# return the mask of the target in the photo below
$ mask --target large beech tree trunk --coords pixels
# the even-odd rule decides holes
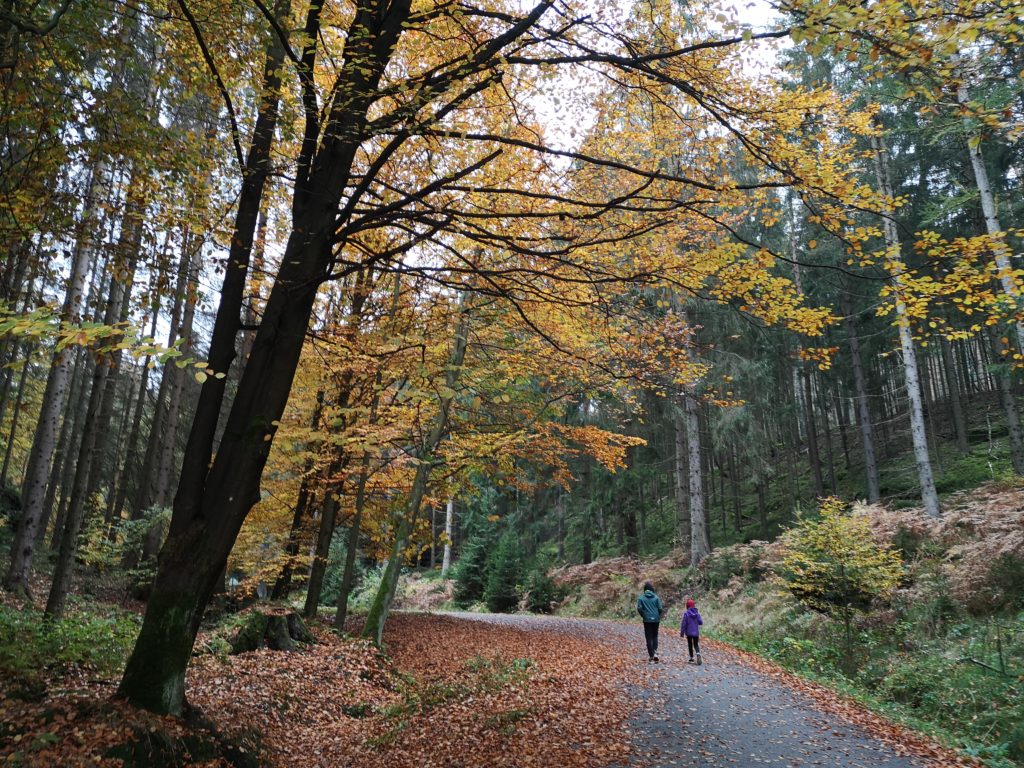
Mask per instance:
[[[326,111],[331,121],[319,137],[319,114],[309,114],[292,208],[292,230],[215,457],[211,454],[224,392],[223,378],[209,377],[202,388],[183,463],[169,533],[159,557],[159,565],[141,631],[122,678],[119,693],[133,703],[157,712],[180,713],[184,706],[184,676],[201,618],[246,515],[259,497],[259,482],[293,381],[319,285],[326,278],[333,251],[337,207],[346,186],[378,84],[410,12],[410,0],[397,1],[385,6],[368,0],[359,4],[350,25],[341,85]],[[234,356],[254,230],[267,169],[265,164],[276,119],[279,61],[269,54],[265,92],[276,97],[263,99],[251,147],[227,267],[208,358],[213,371],[227,373]],[[311,71],[318,37],[320,6],[312,6],[307,17],[305,66]],[[266,113],[274,113],[267,131]]]

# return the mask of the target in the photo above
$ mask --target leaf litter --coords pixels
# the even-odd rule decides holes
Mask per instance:
[[[232,656],[203,655],[194,659],[187,681],[188,702],[202,712],[218,735],[242,751],[259,752],[263,765],[419,768],[540,767],[595,768],[645,763],[633,746],[636,683],[656,682],[665,673],[639,660],[637,626],[567,619],[532,620],[526,617],[465,618],[441,615],[397,614],[389,620],[384,653],[366,641],[340,638],[321,625],[311,627],[319,642],[298,652],[260,651]],[[122,761],[106,756],[110,747],[158,730],[185,739],[190,726],[174,718],[152,716],[111,700],[117,684],[77,671],[49,681],[47,693],[30,701],[12,698],[10,681],[0,681],[0,762],[8,766],[118,766]],[[717,643],[708,643],[716,664],[750,668],[811,699],[823,712],[874,735],[899,754],[914,755],[934,766],[975,767],[977,763],[888,721],[839,694],[791,674],[754,655]],[[728,745],[704,741],[697,753],[728,755]],[[227,766],[225,759],[194,760],[185,756],[181,765]],[[695,755],[675,755],[686,765]]]

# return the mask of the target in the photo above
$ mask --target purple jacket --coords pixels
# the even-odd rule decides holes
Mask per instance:
[[[696,608],[692,607],[687,609],[683,614],[680,626],[680,630],[683,635],[691,637],[699,637],[699,626],[703,624],[702,618]]]

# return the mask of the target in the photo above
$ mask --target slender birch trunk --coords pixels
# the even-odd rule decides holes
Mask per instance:
[[[451,565],[452,545],[454,529],[454,498],[450,496],[447,501],[445,519],[445,540],[442,563],[441,578],[447,578]],[[560,546],[564,546],[564,497],[560,495],[559,500],[558,518],[560,537],[559,535]]]
[[[687,394],[683,397],[685,430],[687,441],[689,464],[688,486],[690,519],[690,567],[697,567],[711,552],[707,527],[705,499],[701,469],[701,435],[698,406],[694,396]]]
[[[987,232],[991,239],[992,254],[998,269],[998,282],[1003,292],[1015,306],[1020,302],[1021,291],[1014,277],[1014,269],[1010,260],[1011,252],[1004,239],[1006,235],[999,219],[995,200],[982,153],[981,138],[972,125],[969,117],[964,116],[963,121],[967,135],[967,146],[980,199]],[[1011,371],[1007,365],[993,372],[998,379],[1000,397],[1006,416],[1012,466],[1018,475],[1024,474],[1024,433],[1010,379]],[[957,102],[966,111],[970,102],[966,84],[966,69],[962,64],[959,54],[954,54],[953,62],[957,77]],[[1015,322],[1017,351],[1024,353],[1024,324]],[[997,360],[1001,358],[1000,351],[996,347],[992,350]]]
[[[893,295],[897,318],[897,328],[904,366],[905,386],[909,401],[911,432],[923,506],[930,517],[940,517],[941,511],[933,476],[927,440],[916,354],[907,309],[901,294],[902,288],[902,273],[906,270],[901,255],[900,243],[891,206],[883,214],[883,226],[887,250],[887,261],[894,288]],[[878,184],[883,194],[889,199],[893,199],[893,189],[889,173],[888,152],[881,136],[872,138]]]

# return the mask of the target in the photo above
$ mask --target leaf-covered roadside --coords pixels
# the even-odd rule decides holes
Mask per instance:
[[[189,699],[230,743],[259,752],[266,765],[344,766],[518,766],[604,766],[626,758],[629,748],[625,723],[631,708],[623,687],[635,658],[616,645],[618,634],[607,639],[481,623],[443,616],[397,615],[388,626],[387,657],[364,641],[345,641],[314,627],[319,643],[297,653],[263,651],[235,656],[207,655],[196,659],[189,676]],[[122,706],[107,706],[114,682],[79,676],[52,683],[45,699],[33,703],[9,699],[4,689],[0,712],[5,725],[0,740],[0,758],[7,765],[120,765],[120,760],[104,758],[111,746],[124,742],[131,733],[165,729],[180,737],[184,732],[174,721],[146,716]],[[223,757],[189,764],[224,765]]]
[[[897,755],[918,757],[928,761],[928,765],[947,768],[980,768],[981,762],[945,747],[927,736],[908,729],[871,711],[861,704],[831,688],[788,671],[756,654],[740,649],[719,640],[705,643],[714,650],[718,663],[729,662],[748,667],[771,678],[781,685],[812,700],[817,707],[838,720],[857,726],[892,748]]]

